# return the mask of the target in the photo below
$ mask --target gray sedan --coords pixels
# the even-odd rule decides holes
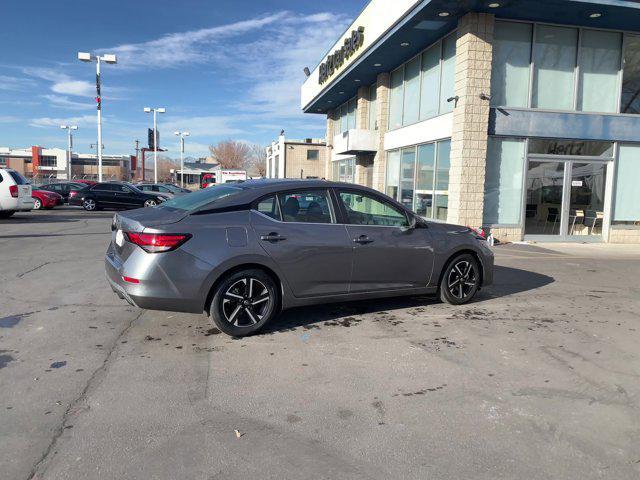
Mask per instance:
[[[435,294],[450,304],[462,304],[470,301],[481,287],[493,283],[493,254],[483,239],[467,227],[426,221],[386,195],[362,186],[318,180],[253,180],[238,184],[221,185],[170,200],[156,207],[116,213],[112,226],[112,240],[105,257],[107,278],[117,295],[139,308],[208,314],[219,329],[232,336],[244,336],[258,331],[284,309],[312,304],[409,295]]]

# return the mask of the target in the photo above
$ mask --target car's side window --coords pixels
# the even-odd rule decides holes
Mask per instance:
[[[281,219],[275,195],[263,199],[258,202],[255,209],[259,212],[276,220],[280,221]]]
[[[409,225],[406,214],[400,209],[389,203],[370,195],[352,191],[341,191],[338,196],[346,211],[348,223],[352,224],[361,225],[391,226],[400,227]]]
[[[304,191],[283,193],[278,195],[283,221],[288,222],[319,223],[335,223],[333,214],[331,208],[331,204],[327,190],[310,190]]]
[[[133,192],[127,187],[123,185],[122,187],[121,185],[121,191],[125,193],[129,193]]]

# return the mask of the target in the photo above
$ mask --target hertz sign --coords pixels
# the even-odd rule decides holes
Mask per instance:
[[[319,84],[323,84],[334,74],[336,70],[344,64],[345,60],[347,60],[362,46],[364,39],[364,27],[360,26],[357,30],[352,30],[351,35],[344,40],[343,46],[333,52],[333,54],[328,55],[326,61],[320,64],[319,69]]]

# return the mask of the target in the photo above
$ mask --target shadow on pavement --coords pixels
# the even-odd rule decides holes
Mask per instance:
[[[317,324],[326,322],[330,325],[339,325],[347,327],[358,323],[362,320],[352,316],[373,313],[392,315],[392,310],[412,308],[426,308],[436,303],[440,303],[439,299],[433,296],[410,296],[383,299],[365,300],[296,308],[284,312],[271,323],[267,325],[258,335],[268,335],[301,327],[306,330],[321,328]],[[538,289],[555,281],[553,277],[521,269],[499,266],[495,266],[494,275],[494,284],[480,291],[477,296],[469,305],[481,305],[484,300],[501,297],[527,291]]]
[[[113,216],[113,212],[85,212],[79,209],[77,212],[73,211],[62,213],[45,212],[39,213],[17,213],[10,217],[9,218],[0,220],[0,225],[16,225],[23,224],[46,223],[65,223],[81,221],[89,219],[106,218],[110,218]]]

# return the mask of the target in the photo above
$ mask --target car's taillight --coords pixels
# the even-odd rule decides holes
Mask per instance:
[[[160,234],[142,233],[126,232],[125,234],[128,241],[139,246],[148,253],[158,253],[171,251],[176,249],[188,240],[192,236],[189,234]]]
[[[10,185],[9,188],[9,190],[11,197],[16,198],[18,197],[18,186],[16,185]]]

